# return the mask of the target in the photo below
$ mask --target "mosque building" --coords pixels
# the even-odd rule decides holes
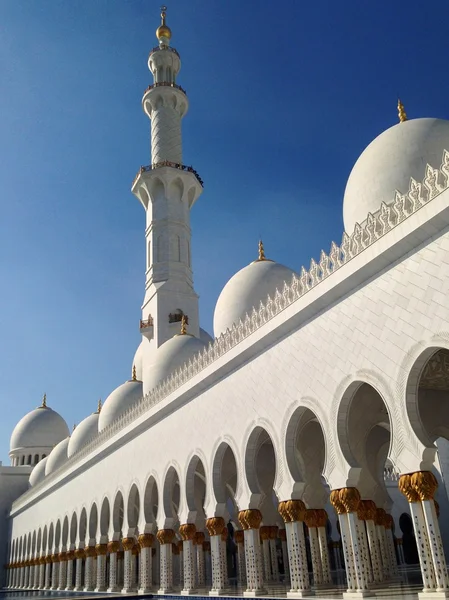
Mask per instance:
[[[303,597],[327,592],[348,598],[369,596],[407,584],[411,572],[418,583],[411,591],[431,598],[449,597],[449,582],[445,554],[449,549],[448,511],[449,430],[449,121],[432,118],[408,119],[399,101],[399,122],[381,134],[363,151],[349,175],[343,202],[344,227],[343,240],[297,271],[269,259],[261,241],[254,261],[235,274],[220,293],[214,312],[214,340],[202,329],[192,273],[190,211],[204,189],[197,171],[183,162],[181,123],[189,108],[188,95],[178,82],[181,64],[163,6],[156,47],[149,54],[148,65],[155,81],[144,91],[142,106],[151,123],[152,164],[139,169],[131,188],[146,213],[146,279],[140,326],[141,340],[131,364],[131,376],[70,433],[65,421],[46,401],[19,421],[11,436],[10,466],[0,466],[0,543],[1,585],[9,589],[140,593]]]

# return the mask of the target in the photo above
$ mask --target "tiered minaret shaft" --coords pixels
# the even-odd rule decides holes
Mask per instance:
[[[191,266],[191,252],[190,209],[202,191],[202,183],[195,170],[182,164],[182,149],[181,120],[188,110],[187,93],[175,82],[181,66],[180,56],[177,51],[170,47],[171,32],[166,23],[166,8],[162,7],[161,24],[156,33],[159,43],[149,54],[148,65],[155,82],[145,90],[142,102],[144,111],[151,120],[151,137],[152,163],[147,167],[142,167],[133,184],[132,190],[144,206],[147,215],[146,230],[147,263],[146,276],[146,291],[142,309],[142,331],[149,339],[154,338],[158,347],[177,332],[182,314],[187,315],[189,324],[189,333],[199,336],[198,298],[194,290]]]

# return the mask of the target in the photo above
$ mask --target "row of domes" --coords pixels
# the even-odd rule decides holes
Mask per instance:
[[[35,467],[30,478],[32,485],[59,467],[71,456],[77,452],[91,439],[116,419],[128,408],[196,353],[204,348],[211,339],[202,329],[199,338],[186,334],[173,337],[152,352],[150,364],[143,375],[144,347],[145,340],[140,344],[134,359],[135,370],[133,379],[124,383],[110,394],[102,410],[89,416],[80,423],[70,437],[67,425],[59,414],[47,407],[40,407],[24,417],[16,427],[11,438],[11,452],[24,447],[50,447],[50,454]],[[346,186],[343,207],[345,230],[351,234],[355,224],[364,222],[369,213],[377,213],[383,201],[388,204],[393,201],[395,189],[406,194],[411,176],[419,182],[424,178],[427,163],[439,168],[444,149],[449,149],[449,121],[437,119],[417,119],[399,123],[381,134],[364,151],[353,168]],[[265,258],[262,244],[260,245],[258,259],[242,269],[227,282],[218,299],[214,314],[214,333],[217,337],[242,319],[277,289],[282,289],[285,281],[290,282],[295,271]]]

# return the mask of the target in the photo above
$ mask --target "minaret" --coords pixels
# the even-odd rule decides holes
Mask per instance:
[[[188,109],[187,93],[175,82],[181,66],[180,56],[174,48],[170,47],[171,31],[166,24],[166,6],[161,8],[161,24],[155,33],[160,44],[149,53],[148,65],[155,81],[145,91],[142,101],[144,111],[151,120],[151,144],[152,164],[141,168],[133,183],[132,191],[140,201],[146,211],[146,273],[145,296],[142,308],[141,332],[149,339],[153,339],[158,347],[178,332],[182,316],[187,315],[190,333],[199,338],[198,297],[194,290],[191,262],[190,210],[202,191],[203,184],[197,173],[190,167],[183,165],[182,150],[181,121]]]

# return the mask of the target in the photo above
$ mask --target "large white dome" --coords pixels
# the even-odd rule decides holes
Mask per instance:
[[[431,118],[422,118],[401,122],[383,132],[365,149],[353,167],[346,186],[343,205],[344,226],[347,233],[351,234],[356,223],[364,223],[369,212],[374,213],[379,210],[382,202],[389,203],[394,200],[395,189],[404,194],[408,191],[411,176],[419,182],[424,178],[427,163],[438,169],[441,164],[443,151],[449,148],[449,121]]]
[[[143,390],[142,381],[134,380],[129,380],[113,390],[106,400],[101,410],[98,421],[98,431],[102,431],[122,414],[133,404],[143,397]]]
[[[216,305],[214,315],[214,335],[218,337],[234,324],[245,318],[246,313],[251,313],[253,306],[258,309],[261,301],[265,303],[269,294],[273,297],[277,288],[282,291],[285,281],[290,283],[295,272],[289,268],[273,261],[264,259],[253,262],[239,271],[230,279],[221,292]]]
[[[45,475],[46,464],[49,456],[47,456],[39,462],[33,469],[30,475],[29,480],[29,485],[34,486],[38,483],[44,479]]]
[[[90,415],[83,420],[79,424],[72,433],[68,446],[68,456],[69,458],[79,451],[94,437],[98,434],[98,425],[99,413],[97,412]]]
[[[10,452],[29,449],[51,449],[69,435],[69,430],[65,421],[58,413],[44,405],[30,412],[21,419],[14,429],[10,441]]]
[[[155,353],[153,361],[144,380],[144,387],[143,392],[145,394],[153,389],[174,371],[196,353],[204,349],[205,343],[201,340],[189,334],[179,334],[170,339],[160,346]]]
[[[68,445],[71,437],[67,437],[54,447],[54,448],[49,455],[46,462],[45,471],[46,476],[57,469],[61,466],[67,461],[68,457]]]

